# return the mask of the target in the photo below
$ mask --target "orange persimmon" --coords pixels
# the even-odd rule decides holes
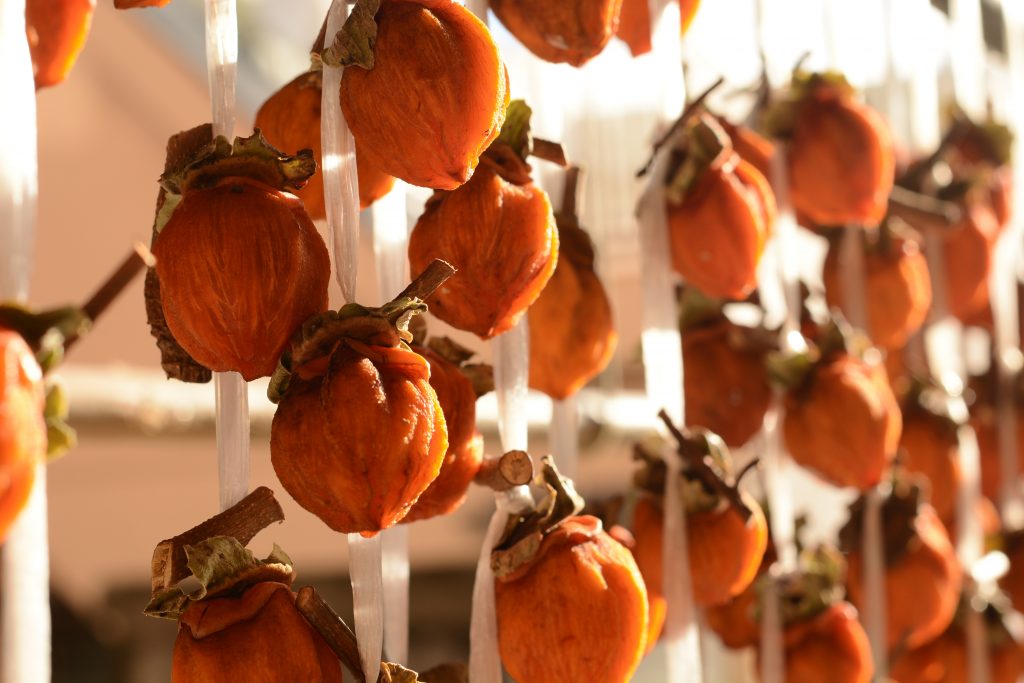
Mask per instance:
[[[34,69],[36,90],[59,84],[65,80],[75,63],[88,36],[97,0],[26,0],[25,13],[27,35]]]
[[[20,335],[10,330],[0,328],[0,433],[0,470],[3,482],[0,486],[0,542],[5,538],[12,524],[26,504],[34,484],[37,466],[45,461],[47,449],[47,429],[44,419],[44,396],[43,373],[32,351]]]
[[[644,652],[648,617],[648,604],[644,581],[630,552],[602,530],[601,522],[592,516],[570,517],[544,537],[534,557],[511,573],[495,578],[495,593],[499,647],[503,664],[513,678],[524,683],[547,681],[601,681],[607,683],[625,683],[630,680]]]
[[[303,149],[311,149],[318,165],[322,165],[321,117],[322,72],[312,71],[298,76],[278,90],[262,104],[256,115],[255,125],[271,144],[290,153]],[[360,207],[364,209],[389,192],[394,184],[395,178],[373,168],[356,147],[356,158]],[[304,187],[295,192],[303,201],[307,212],[313,220],[325,218],[325,201],[322,174],[315,174]]]
[[[536,56],[548,62],[569,64],[578,68],[600,53],[614,34],[618,25],[621,0],[572,0],[554,3],[544,0],[490,0],[490,8],[505,27],[526,47]]]
[[[871,683],[874,669],[868,639],[858,620],[856,611],[849,603],[839,602],[828,607],[822,612],[808,619],[795,622],[787,625],[784,632],[785,683]]]
[[[341,85],[341,103],[344,116],[368,165],[415,185],[442,190],[455,189],[470,179],[481,155],[499,134],[509,102],[507,75],[496,46],[486,26],[464,6],[452,0],[383,0],[376,15],[377,33],[373,48],[374,62],[370,70],[356,64],[345,69]]]

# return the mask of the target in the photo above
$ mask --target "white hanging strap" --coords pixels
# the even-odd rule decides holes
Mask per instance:
[[[476,570],[471,621],[469,677],[475,683],[498,683],[502,680],[500,656],[498,652],[494,586],[494,577],[490,561],[491,551],[499,540],[509,514],[529,507],[533,503],[527,486],[522,486],[495,494],[496,509],[492,516],[483,543]],[[512,329],[492,340],[495,391],[498,405],[498,425],[503,451],[528,450],[528,427],[527,394],[529,367],[529,335],[527,317],[523,316]]]
[[[33,70],[26,34],[25,0],[0,0],[0,100],[3,104],[4,125],[0,127],[0,260],[0,300],[24,300],[28,294],[35,227],[37,184],[37,142],[36,105]],[[0,679],[22,683],[49,683],[51,676],[51,624],[50,620],[46,464],[38,464],[32,493],[25,507],[9,532],[2,558],[2,653],[0,657]]]
[[[408,550],[409,525],[400,524],[381,532],[382,556],[381,561],[384,633],[383,638],[384,652],[391,661],[404,664],[408,662],[409,632],[409,586],[410,568]],[[391,191],[372,205],[373,241],[379,294],[377,303],[384,304],[400,292],[409,280],[407,252],[408,232],[408,219],[406,211],[406,184],[397,179]]]

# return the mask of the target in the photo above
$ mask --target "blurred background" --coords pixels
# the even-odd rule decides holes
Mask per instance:
[[[79,431],[79,447],[50,468],[50,540],[52,571],[55,681],[154,681],[167,679],[175,624],[141,615],[149,596],[149,561],[155,545],[217,512],[213,385],[186,385],[165,380],[144,315],[141,277],[77,347],[62,370],[71,398],[71,424]],[[89,40],[67,83],[39,93],[39,223],[30,301],[40,308],[85,298],[138,240],[148,244],[166,139],[209,118],[201,0],[177,0],[161,10],[115,11],[108,0],[100,0]],[[492,20],[511,74],[513,97],[527,97],[535,109],[535,133],[564,142],[570,159],[587,167],[582,218],[598,245],[598,269],[611,295],[620,335],[619,351],[609,370],[580,396],[581,456],[577,484],[584,497],[596,499],[625,491],[631,472],[631,444],[654,427],[654,411],[644,400],[639,352],[640,312],[639,254],[633,212],[639,187],[632,176],[648,154],[660,94],[657,73],[644,58],[634,60],[617,40],[582,70],[537,62]],[[844,2],[840,0],[767,0],[762,29],[769,73],[780,82],[806,50],[809,68],[841,67],[874,105],[889,113],[897,139],[925,146],[938,140],[937,95],[953,87],[952,70],[982,51],[948,28],[944,13],[926,0]],[[467,656],[473,569],[493,502],[490,490],[473,489],[465,506],[453,515],[416,524],[411,528],[411,666],[418,669]],[[249,134],[254,113],[265,97],[308,67],[308,51],[328,4],[327,0],[239,0],[238,134]],[[697,92],[723,74],[728,81],[710,102],[715,110],[742,119],[752,101],[728,93],[752,85],[761,73],[755,1],[707,2],[698,12],[685,44],[690,91]],[[352,616],[345,542],[279,491],[287,521],[263,532],[251,546],[259,556],[277,542],[291,555],[302,583],[312,583],[341,614]],[[797,509],[815,508],[808,539],[830,535],[845,519],[843,500],[805,476],[794,472]],[[251,384],[253,485],[278,489],[269,460],[269,427],[274,408],[265,398],[265,381]],[[1019,114],[1019,88],[997,64],[985,72],[978,64],[978,88],[1005,93],[994,105]],[[530,394],[530,450],[537,456],[546,453],[550,400]],[[721,657],[709,636],[709,681],[743,681],[750,660]],[[359,300],[380,302],[375,283],[366,214]],[[825,246],[805,231],[802,244],[804,278],[815,283]],[[490,454],[499,453],[493,396],[482,398],[478,411]],[[649,657],[635,681],[663,681],[660,656]],[[558,173],[537,161],[536,171],[554,197],[560,192]],[[414,222],[428,193],[413,188],[407,207]],[[1024,37],[1011,1],[1006,6],[1013,39]],[[453,336],[488,355],[480,341],[456,332]],[[757,439],[739,454],[740,464],[759,450]],[[1020,60],[1019,40],[1011,40],[1011,55]],[[770,253],[762,267],[776,268]]]

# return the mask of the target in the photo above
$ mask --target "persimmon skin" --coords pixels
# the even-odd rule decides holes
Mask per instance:
[[[627,683],[637,668],[645,648],[648,616],[647,595],[642,577],[630,552],[601,529],[597,518],[579,515],[566,521],[544,539],[533,562],[511,574],[495,580],[495,592],[499,648],[503,664],[513,679],[522,683],[554,683],[560,681],[600,681],[606,683]]]
[[[612,316],[611,304],[604,286],[593,269],[593,250],[586,254],[579,254],[573,251],[581,247],[574,242],[587,235],[575,235],[566,240],[566,230],[559,230],[559,251],[556,268],[535,302],[528,308],[529,328],[529,386],[546,394],[556,400],[564,400],[572,396],[605,369],[614,355],[618,340]]]
[[[378,31],[374,49],[375,63],[370,71],[354,65],[345,69],[341,85],[341,103],[344,116],[365,159],[374,168],[418,186],[450,191],[469,180],[482,154],[501,131],[509,101],[507,74],[496,46],[485,25],[466,8],[451,0],[383,0],[376,16]]]
[[[885,122],[875,111],[834,87],[818,86],[797,104],[792,134],[787,153],[791,200],[796,211],[804,215],[815,225],[826,226],[858,225],[873,226],[878,224],[886,213],[889,195],[894,183],[894,151],[890,132]]]
[[[724,320],[705,327],[683,331],[683,350],[686,423],[703,427],[720,436],[731,447],[740,447],[749,441],[761,428],[773,394],[764,369],[764,354],[758,351],[739,348],[729,341],[734,333],[742,333],[742,328]]]
[[[712,297],[737,300],[745,298],[756,287],[756,271],[768,230],[765,219],[769,210],[763,204],[764,195],[759,185],[750,183],[751,178],[760,178],[759,172],[734,153],[725,155],[725,159],[712,164],[700,177],[679,204],[669,202],[668,213],[670,245],[673,267],[684,279],[705,294]]]
[[[490,8],[506,28],[528,49],[539,58],[552,63],[567,63],[578,68],[600,54],[617,29],[622,0],[569,0],[565,2],[553,3],[543,0],[491,0]]]
[[[619,17],[617,36],[627,44],[634,58],[650,52],[652,48],[651,39],[651,24],[649,3],[645,0],[623,0]],[[700,0],[680,0],[680,36],[685,37],[700,5]]]
[[[448,448],[448,433],[442,409],[429,380],[429,366],[423,357],[407,348],[371,346],[352,340],[342,340],[331,355],[325,373],[305,380],[300,369],[280,402],[271,429],[271,462],[283,487],[302,506],[336,531],[371,536],[401,521],[439,473]]]
[[[172,0],[114,0],[114,5],[116,9],[126,9],[152,7],[163,7],[169,4]]]
[[[459,507],[466,498],[468,487],[479,470],[484,454],[484,441],[476,426],[476,396],[471,383],[456,366],[427,347],[415,347],[414,350],[426,359],[430,367],[430,384],[435,392],[445,418],[448,437],[448,447],[438,475],[418,499],[401,523],[407,523],[450,513]]]
[[[197,362],[216,372],[237,371],[248,381],[271,375],[296,329],[310,317],[327,309],[330,263],[326,246],[297,198],[251,179],[228,177],[208,189],[188,190],[153,244],[162,303],[168,326],[177,341]]]
[[[282,87],[263,103],[256,115],[255,127],[261,130],[268,142],[284,152],[291,154],[303,149],[311,149],[319,168],[322,168],[321,117],[322,91],[320,74],[306,73],[297,77]],[[377,170],[368,163],[357,147],[356,156],[360,209],[367,208],[390,191],[394,184],[395,178]],[[315,173],[304,187],[296,191],[311,218],[317,220],[326,218],[324,190],[322,173]]]
[[[945,274],[945,285],[949,313],[962,320],[969,320],[988,307],[989,297],[988,282],[994,256],[994,247],[1000,229],[994,213],[989,206],[980,202],[971,202],[967,206],[962,220],[955,226],[942,232]]]
[[[771,181],[773,173],[772,162],[775,152],[775,147],[774,143],[747,126],[732,124],[723,117],[716,117],[716,121],[730,138],[734,150],[739,156],[757,169],[765,179]]]
[[[761,638],[761,627],[754,617],[758,596],[754,580],[743,592],[721,605],[710,606],[706,608],[707,625],[722,641],[725,646],[731,649],[741,649],[758,645]]]
[[[965,634],[960,628],[953,626],[939,637],[918,648],[902,652],[894,659],[890,672],[890,678],[896,683],[971,683],[968,671],[968,660]],[[1019,644],[1010,639],[1000,643],[989,643],[988,652],[990,667],[990,683],[1016,683],[1019,676],[1024,675],[1024,652]]]
[[[886,254],[870,249],[865,256],[865,291],[863,297],[866,304],[868,332],[874,344],[883,349],[901,349],[908,340],[924,323],[932,303],[932,287],[926,259],[916,242],[895,237],[891,251]],[[846,310],[843,282],[840,272],[838,243],[836,241],[829,250],[824,267],[823,278],[827,304]]]
[[[38,465],[46,461],[47,429],[43,415],[45,398],[43,375],[33,353],[20,335],[10,330],[0,328],[0,429],[0,541],[6,538],[12,524],[26,504],[33,488]]]
[[[60,84],[67,78],[81,51],[88,36],[97,0],[26,0],[26,26],[35,77],[36,90]]]
[[[725,603],[748,588],[756,576],[767,547],[767,524],[762,511],[755,501],[744,493],[743,500],[754,513],[746,523],[732,505],[726,506],[722,509],[688,515],[686,520],[691,574],[695,604],[706,607]],[[662,535],[664,520],[662,510],[648,498],[640,497],[634,511],[634,536],[636,543],[633,552],[646,584],[652,605],[658,601],[660,609],[664,608]],[[660,630],[649,633],[649,641],[659,638]]]
[[[885,575],[885,588],[887,599],[887,644],[891,651],[901,644],[913,649],[941,635],[953,620],[960,594],[962,573],[952,545],[940,520],[931,506],[924,504],[914,521],[916,537],[912,545],[898,561],[888,564]],[[863,556],[858,550],[849,554],[847,583],[850,601],[857,606],[863,605]]]
[[[536,300],[554,273],[558,259],[558,233],[550,202],[546,194],[532,183],[521,185],[507,181],[485,162],[462,189],[433,197],[411,233],[409,243],[410,268],[415,278],[435,259],[442,259],[456,267],[456,273],[438,288],[427,301],[432,314],[455,327],[489,339],[512,328]]]
[[[856,611],[849,603],[841,602],[833,605],[817,616],[787,626],[784,633],[785,651],[785,683],[871,683],[874,671],[869,643],[865,633],[858,620]]]
[[[283,583],[267,581],[249,586],[241,596],[217,598],[192,603],[181,616],[172,662],[172,683],[219,683],[230,680],[267,681],[301,680],[311,683],[342,683],[341,667],[337,657],[320,635],[306,620],[295,606],[295,594]]]
[[[833,485],[866,490],[879,482],[885,469],[896,453],[902,426],[902,416],[882,367],[870,365],[852,356],[843,354],[813,369],[809,387],[803,392],[791,392],[786,395],[783,433],[786,446],[795,461]]]
[[[956,429],[940,418],[918,411],[904,411],[900,445],[904,455],[902,463],[910,473],[922,475],[928,481],[929,501],[941,520],[948,524],[954,521],[957,495],[962,479],[959,463],[959,442]]]

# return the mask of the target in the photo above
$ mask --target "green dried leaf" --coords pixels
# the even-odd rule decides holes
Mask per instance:
[[[505,120],[498,137],[494,144],[504,144],[512,148],[521,159],[525,160],[530,153],[532,146],[532,142],[530,130],[532,111],[524,100],[512,100],[508,107]]]
[[[377,26],[375,17],[380,5],[380,0],[357,0],[343,27],[334,38],[332,45],[319,53],[322,63],[332,67],[347,66],[358,66],[368,70],[372,69],[375,63],[374,48],[377,35]]]
[[[66,392],[61,382],[52,377],[48,379],[44,411],[44,417],[47,428],[48,441],[47,446],[47,461],[53,461],[63,455],[77,444],[77,435],[75,430],[68,425],[67,420],[69,408]]]

